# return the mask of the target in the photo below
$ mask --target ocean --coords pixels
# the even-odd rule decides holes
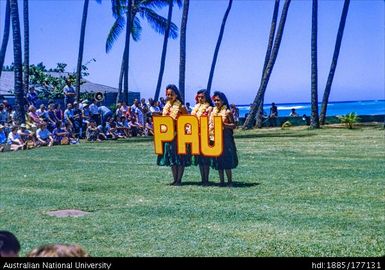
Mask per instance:
[[[351,101],[333,102],[329,102],[327,109],[327,116],[344,115],[351,112],[354,112],[359,115],[385,115],[385,100],[368,100],[366,101]],[[301,116],[305,114],[310,117],[311,111],[311,103],[275,103],[278,108],[278,112],[279,116],[289,116],[292,108],[295,108],[297,113]],[[246,105],[237,105],[240,111],[240,117],[245,117],[245,114],[249,112],[250,106]],[[271,103],[264,105],[264,109],[267,114],[269,114]],[[319,111],[322,105],[319,104]]]

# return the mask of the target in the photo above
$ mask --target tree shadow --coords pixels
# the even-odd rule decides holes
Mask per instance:
[[[200,182],[185,181],[184,183],[182,180],[181,186],[201,186],[202,188],[207,187],[215,187],[224,188],[228,187],[227,183],[226,181],[224,185],[222,185],[218,182],[210,182],[206,185],[205,186]],[[260,185],[260,183],[249,183],[237,181],[233,181],[232,184],[232,188],[244,188],[256,186]]]

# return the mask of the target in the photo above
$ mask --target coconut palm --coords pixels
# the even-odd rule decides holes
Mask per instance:
[[[285,0],[282,11],[280,21],[278,26],[277,33],[271,53],[271,55],[267,65],[264,73],[263,78],[256,96],[252,104],[248,115],[243,126],[243,129],[247,129],[252,128],[253,123],[253,119],[255,118],[257,111],[263,99],[267,86],[270,77],[277,57],[281,42],[283,33],[288,11],[291,1],[292,0]]]
[[[222,23],[219,36],[217,42],[216,47],[214,53],[213,59],[209,76],[207,88],[208,93],[210,93],[211,88],[216,64],[219,51],[220,47],[223,37],[225,27],[228,16],[232,6],[233,0],[229,0],[228,6],[222,21]]]
[[[10,29],[10,1],[8,0],[6,0],[6,7],[4,21],[4,31],[3,35],[2,44],[0,52],[0,77],[2,71],[6,53],[7,46],[8,44]]]
[[[23,86],[22,67],[22,49],[21,40],[20,23],[18,9],[18,0],[10,0],[10,13],[12,25],[13,39],[14,61],[15,83],[14,87],[15,101],[15,120],[19,123],[25,123],[24,98]]]
[[[77,65],[76,86],[77,97],[77,101],[79,101],[80,95],[81,74],[82,67],[83,53],[84,47],[85,33],[87,18],[88,12],[89,0],[84,0],[83,12],[82,17],[81,30],[80,35],[79,48]],[[98,2],[96,3],[101,3],[101,0],[95,0]]]
[[[24,0],[23,3],[23,13],[24,33],[24,71],[23,76],[24,74],[23,82],[24,94],[28,93],[29,83],[29,14],[28,1],[30,0]]]
[[[330,69],[325,89],[321,108],[320,117],[320,122],[323,126],[325,123],[326,113],[327,109],[328,101],[334,76],[336,68],[340,50],[343,35],[347,16],[350,2],[350,0],[345,0],[342,12],[339,26],[336,40],[334,52]]]
[[[167,27],[165,32],[164,37],[162,52],[160,68],[159,77],[158,75],[158,80],[154,97],[154,100],[158,100],[164,72],[167,49],[167,48],[169,36],[170,28],[172,17],[174,1],[175,1],[180,8],[182,5],[182,1],[180,0],[169,0],[169,5],[167,21]]]
[[[318,100],[318,80],[317,57],[317,43],[318,9],[318,0],[313,0],[312,5],[312,22],[311,45],[311,108],[310,127],[315,128],[319,128]]]
[[[183,9],[181,25],[180,42],[180,54],[179,75],[179,90],[182,96],[182,99],[185,100],[185,80],[186,58],[186,34],[188,17],[189,7],[189,0],[184,0],[183,5]]]
[[[112,11],[115,18],[115,22],[110,30],[106,43],[106,52],[108,53],[124,28],[126,27],[126,32],[125,45],[121,69],[119,84],[119,90],[117,100],[120,100],[122,80],[124,80],[124,100],[128,103],[128,78],[129,64],[130,42],[131,35],[134,41],[139,41],[142,29],[140,18],[145,19],[155,31],[161,34],[165,34],[167,25],[167,19],[161,16],[154,11],[154,8],[161,8],[166,6],[169,4],[168,0],[112,0]],[[171,22],[170,27],[170,37],[176,38],[177,34],[177,26]]]
[[[274,40],[275,32],[276,27],[280,0],[275,0],[274,11],[273,9],[273,14],[270,31],[268,44],[263,68],[262,72],[261,83],[262,83],[264,73],[271,55],[271,52]],[[264,96],[263,96],[260,104],[257,111],[256,123],[256,127],[261,128],[263,123],[263,116]]]

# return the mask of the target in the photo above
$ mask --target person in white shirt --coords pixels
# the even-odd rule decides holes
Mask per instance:
[[[24,149],[24,143],[21,138],[21,137],[18,133],[18,128],[17,126],[13,126],[11,129],[11,131],[8,135],[8,139],[7,143],[10,145],[10,149],[14,151],[20,150]]]

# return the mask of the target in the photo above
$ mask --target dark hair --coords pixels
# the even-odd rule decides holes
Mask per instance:
[[[14,234],[8,231],[0,231],[0,256],[2,252],[3,253],[8,253],[12,252],[17,253],[20,251],[20,244],[18,240]]]
[[[211,105],[209,106],[214,106],[214,105],[210,97],[209,93],[206,89],[202,89],[198,91],[197,90],[197,95],[200,94],[202,94],[203,93],[206,99],[206,101]],[[197,97],[195,98],[196,102],[198,102]]]
[[[222,100],[223,104],[227,106],[227,108],[230,108],[228,101],[224,93],[219,91],[215,91],[213,95],[213,99],[216,95],[217,96]]]
[[[176,85],[172,84],[170,84],[166,86],[166,92],[169,88],[170,89],[176,94],[178,100],[182,103],[184,103],[184,101]]]

